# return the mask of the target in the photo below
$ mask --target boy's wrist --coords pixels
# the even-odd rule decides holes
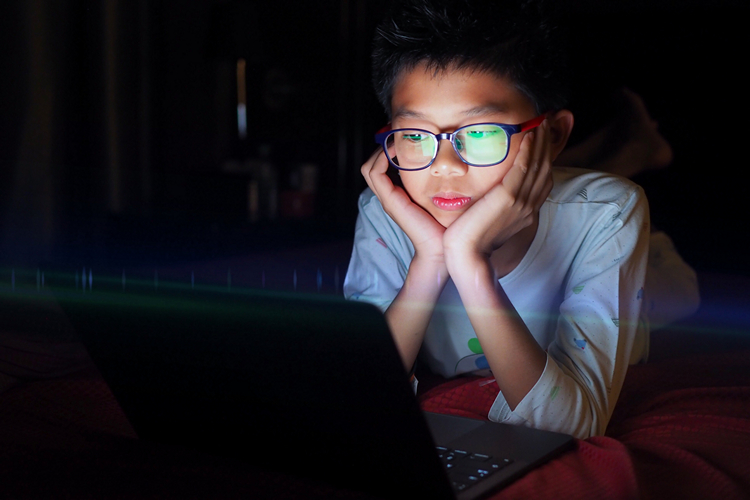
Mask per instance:
[[[444,252],[428,252],[416,250],[411,262],[410,268],[416,265],[424,269],[431,269],[435,271],[447,271],[445,256]]]
[[[446,269],[456,282],[456,277],[469,274],[473,275],[478,271],[486,269],[490,264],[489,256],[481,252],[464,249],[454,248],[445,250],[445,255]]]
[[[412,260],[409,267],[410,278],[415,279],[431,288],[434,285],[437,289],[442,290],[449,277],[449,272],[442,256],[421,256],[417,253]]]

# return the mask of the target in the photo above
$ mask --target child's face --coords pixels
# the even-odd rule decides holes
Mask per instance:
[[[402,74],[394,87],[391,103],[392,117],[392,128],[420,128],[436,133],[452,132],[465,125],[486,122],[518,124],[537,116],[533,104],[506,79],[488,73],[468,70],[448,70],[437,74],[422,65]],[[503,162],[489,167],[472,167],[461,161],[449,141],[441,141],[437,157],[430,167],[417,171],[400,171],[401,180],[412,200],[433,216],[440,224],[447,227],[495,185],[501,182],[512,166],[525,132],[512,135],[507,157]]]

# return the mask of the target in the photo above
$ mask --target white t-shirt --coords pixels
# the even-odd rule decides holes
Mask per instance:
[[[648,324],[642,311],[649,242],[649,215],[646,199],[641,188],[626,179],[602,173],[570,168],[554,168],[554,188],[540,210],[538,232],[518,267],[498,281],[531,333],[548,354],[545,368],[537,383],[512,412],[500,392],[488,415],[491,420],[520,424],[568,433],[581,438],[603,434],[619,395],[628,366],[646,359],[649,342]],[[402,287],[414,252],[411,240],[385,212],[377,198],[369,188],[360,197],[353,252],[344,285],[347,299],[368,301],[385,311]],[[455,287],[450,279],[439,299],[428,327],[421,354],[433,371],[447,377],[484,371],[489,367]]]

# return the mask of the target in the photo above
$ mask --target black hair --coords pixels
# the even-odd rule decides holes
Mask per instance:
[[[508,78],[534,105],[538,113],[562,109],[568,104],[568,79],[564,45],[565,39],[554,12],[540,0],[396,0],[376,29],[373,42],[372,75],[374,88],[380,102],[390,116],[390,103],[394,86],[401,73],[412,69],[423,62],[437,73],[450,68],[483,71]]]

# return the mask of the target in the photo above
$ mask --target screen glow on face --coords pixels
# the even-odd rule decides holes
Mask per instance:
[[[506,131],[498,125],[492,124],[477,124],[467,126],[457,130],[453,138],[456,151],[464,161],[474,165],[487,166],[499,163],[504,159],[507,153],[509,144],[509,137]],[[418,129],[401,129],[388,136],[386,143],[391,160],[400,167],[406,169],[420,169],[431,163],[437,153],[439,140],[434,134]]]
[[[399,165],[405,168],[419,168],[430,162],[436,153],[437,149],[437,141],[435,137],[429,134],[416,130],[405,130],[392,135],[394,158],[398,159]]]
[[[496,163],[503,159],[507,153],[508,145],[508,137],[504,130],[495,125],[486,124],[484,125],[471,126],[459,130],[455,139],[456,148],[463,159],[472,164],[485,165]]]

